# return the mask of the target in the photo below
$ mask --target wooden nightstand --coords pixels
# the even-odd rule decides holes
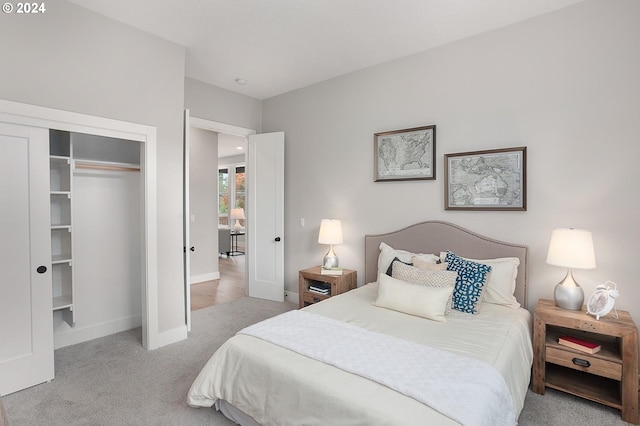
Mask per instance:
[[[356,288],[357,284],[357,271],[353,270],[343,269],[342,275],[321,275],[321,266],[316,266],[311,268],[299,271],[299,307],[301,308],[321,301]],[[323,295],[309,291],[309,285],[314,283],[321,283],[330,285],[331,289],[329,295]]]
[[[544,395],[545,387],[553,388],[622,410],[622,420],[639,425],[638,400],[638,334],[637,329],[629,313],[625,311],[618,311],[619,319],[615,319],[613,311],[599,320],[585,313],[586,307],[581,311],[571,311],[556,307],[553,301],[541,299],[538,303],[535,312],[533,345],[534,349],[533,376],[533,392]],[[558,336],[570,335],[601,344],[602,349],[594,354],[589,354],[558,344]]]

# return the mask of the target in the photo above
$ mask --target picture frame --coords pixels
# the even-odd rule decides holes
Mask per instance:
[[[418,127],[377,133],[374,134],[374,182],[387,181],[436,180],[435,158],[436,150],[436,125]]]
[[[526,170],[527,166],[526,157],[527,147],[514,147],[509,148],[447,154],[444,157],[444,182],[445,210],[505,211],[526,211],[527,207],[526,188]]]

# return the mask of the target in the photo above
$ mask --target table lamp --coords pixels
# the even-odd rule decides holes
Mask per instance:
[[[236,232],[242,229],[240,222],[241,219],[245,219],[244,210],[243,208],[232,208],[231,211],[230,215],[230,219],[236,221],[233,228]]]
[[[343,242],[341,221],[334,219],[322,219],[320,226],[318,241],[319,244],[329,244],[330,248],[326,255],[324,256],[322,264],[324,268],[328,269],[338,267],[339,265],[339,260],[333,250],[333,244],[340,244]]]
[[[572,275],[572,268],[587,269],[592,269],[596,267],[594,250],[591,231],[586,230],[569,228],[553,230],[549,247],[546,263],[554,265],[568,268],[566,276],[561,282],[557,284],[554,290],[554,297],[555,305],[562,308],[570,310],[581,310],[584,299],[584,292]]]

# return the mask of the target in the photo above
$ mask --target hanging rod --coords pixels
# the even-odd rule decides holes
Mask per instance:
[[[136,164],[125,163],[109,162],[100,161],[84,160],[74,160],[74,168],[91,169],[103,170],[118,171],[127,171],[140,172],[140,166]]]

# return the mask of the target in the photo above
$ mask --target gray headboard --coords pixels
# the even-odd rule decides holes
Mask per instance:
[[[528,246],[521,245],[504,242],[483,236],[451,223],[439,221],[425,221],[391,233],[365,236],[365,283],[377,281],[377,265],[380,243],[384,242],[396,249],[401,249],[416,253],[431,253],[438,254],[442,251],[450,250],[463,257],[479,259],[484,259],[504,257],[516,257],[520,259],[520,263],[516,283],[515,297],[523,308],[527,309],[528,261]]]

